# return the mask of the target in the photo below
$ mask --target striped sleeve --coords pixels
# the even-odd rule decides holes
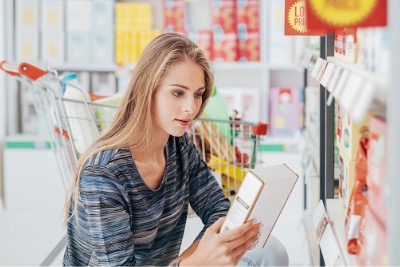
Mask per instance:
[[[93,252],[96,256],[96,259],[99,266],[131,266],[135,265],[134,250],[134,240],[132,232],[130,228],[130,217],[128,211],[128,204],[126,193],[123,187],[107,169],[97,166],[95,171],[90,171],[91,168],[86,168],[81,177],[80,186],[81,201],[85,208],[87,223],[91,235]]]
[[[226,216],[228,210],[230,206],[229,200],[225,197],[221,188],[215,178],[210,172],[205,162],[201,158],[192,142],[189,145],[190,170],[191,170],[189,189],[190,187],[190,203],[193,209],[201,219],[204,225],[204,227],[196,239],[200,239],[203,235],[206,229],[219,219],[221,217]]]

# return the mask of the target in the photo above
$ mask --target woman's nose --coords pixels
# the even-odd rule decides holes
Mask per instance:
[[[196,108],[196,104],[194,98],[191,97],[189,98],[185,101],[184,108],[184,112],[188,113],[190,114],[194,112]]]

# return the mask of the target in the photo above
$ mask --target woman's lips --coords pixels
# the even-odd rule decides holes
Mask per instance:
[[[187,126],[189,125],[190,121],[191,120],[182,120],[176,119],[177,123],[181,125],[186,127]]]

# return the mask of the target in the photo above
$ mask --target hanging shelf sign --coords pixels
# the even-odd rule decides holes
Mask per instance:
[[[284,35],[289,35],[312,36],[321,36],[326,35],[326,30],[312,30],[307,27],[306,5],[305,0],[285,0],[285,20]]]
[[[349,27],[364,27],[387,26],[387,0],[340,0],[332,1],[310,0],[305,0],[306,2],[307,24],[310,29],[317,30],[331,30]]]

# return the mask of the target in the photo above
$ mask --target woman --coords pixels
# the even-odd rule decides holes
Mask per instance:
[[[260,225],[254,222],[249,222],[224,234],[219,231],[230,204],[185,133],[186,128],[201,114],[211,93],[213,82],[213,72],[202,51],[192,42],[182,35],[169,33],[158,36],[146,48],[138,61],[127,91],[113,121],[107,131],[82,155],[66,201],[66,221],[68,229],[68,244],[65,252],[63,264],[68,266],[97,265],[119,266],[128,265],[236,265],[245,253],[256,241]],[[204,223],[204,227],[192,245],[182,254],[178,256],[185,226],[189,203]],[[287,257],[285,249],[278,249],[281,254]],[[283,247],[276,241],[278,245],[273,247]]]

